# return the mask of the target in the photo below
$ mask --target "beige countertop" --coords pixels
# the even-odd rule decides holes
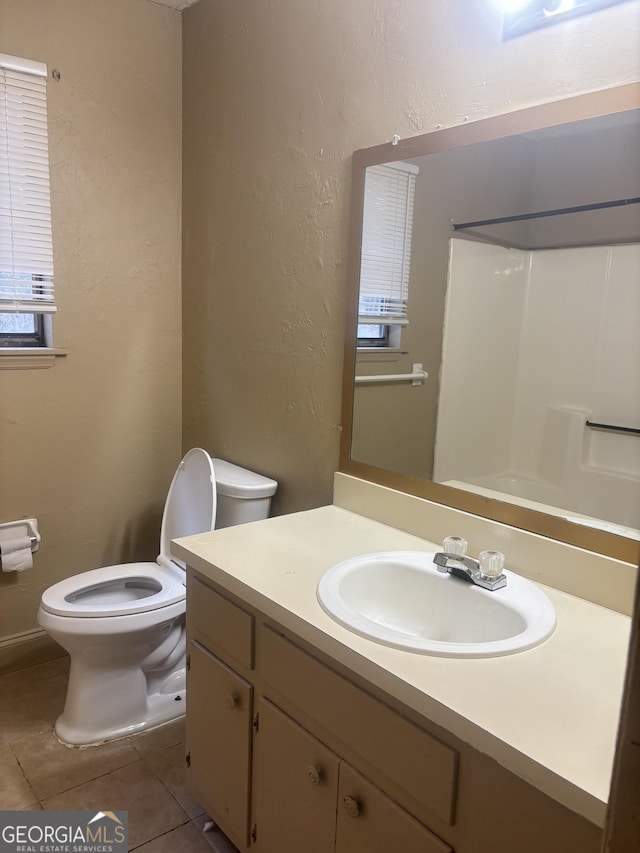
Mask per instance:
[[[630,626],[629,617],[547,586],[543,587],[556,609],[558,624],[553,636],[540,646],[521,653],[486,659],[440,658],[387,647],[354,634],[331,619],[316,601],[316,586],[323,573],[334,564],[358,554],[390,550],[439,550],[438,545],[335,506],[330,506],[177,540],[171,551],[199,572],[439,725],[566,806],[600,826],[604,825],[624,679]]]

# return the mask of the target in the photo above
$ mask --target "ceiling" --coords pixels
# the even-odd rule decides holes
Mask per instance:
[[[190,6],[195,4],[199,0],[149,0],[149,2],[152,2],[175,9],[176,10],[181,11]]]

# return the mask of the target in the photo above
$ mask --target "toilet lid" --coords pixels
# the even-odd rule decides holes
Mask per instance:
[[[214,529],[216,514],[216,486],[213,463],[208,453],[200,448],[193,448],[185,456],[177,468],[167,496],[163,516],[160,540],[160,555],[185,568],[184,563],[171,555],[170,548],[172,539],[193,535]]]
[[[48,612],[62,616],[83,617],[103,617],[131,615],[161,608],[184,600],[186,591],[178,570],[171,571],[157,563],[139,562],[114,565],[87,571],[63,580],[45,590],[42,597],[42,606]]]

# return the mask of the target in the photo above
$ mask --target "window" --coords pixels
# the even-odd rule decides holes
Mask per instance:
[[[0,54],[0,346],[45,346],[51,316],[55,311],[49,173],[46,91],[47,71],[44,64]]]
[[[498,0],[498,7],[502,7],[504,14],[503,40],[521,35],[539,28],[559,23],[572,17],[595,11],[627,1],[625,0],[520,0],[516,2],[512,0]]]
[[[399,162],[366,167],[365,178],[358,329],[358,347],[399,347],[401,326],[408,324],[407,312],[415,183],[419,168],[411,164]]]

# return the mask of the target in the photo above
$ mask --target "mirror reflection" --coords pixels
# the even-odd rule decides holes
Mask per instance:
[[[357,348],[351,433],[351,459],[367,465],[480,494],[632,538],[640,538],[640,182],[640,109],[366,167],[365,179]]]

